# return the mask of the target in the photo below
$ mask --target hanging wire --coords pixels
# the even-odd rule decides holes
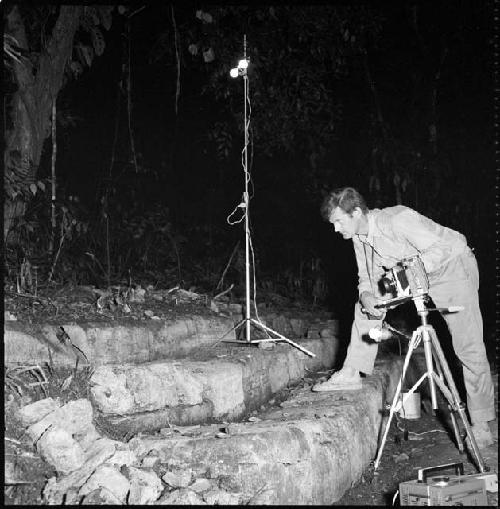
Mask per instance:
[[[251,256],[251,264],[250,268],[252,272],[253,290],[253,300],[255,315],[258,321],[261,321],[258,314],[256,290],[257,285],[256,281],[255,264],[255,254],[252,240],[249,210],[249,201],[254,195],[254,187],[251,174],[251,167],[253,164],[253,134],[250,141],[251,123],[251,116],[252,110],[250,98],[248,75],[244,75],[244,80],[246,80],[245,93],[244,99],[247,110],[247,116],[244,120],[244,132],[245,142],[241,152],[241,164],[244,174],[245,190],[251,185],[252,193],[248,192],[245,205],[245,196],[242,203],[238,204],[228,216],[227,219],[228,224],[233,225],[243,222],[248,216],[248,235],[249,249]],[[232,217],[240,207],[243,211],[242,216],[237,220],[232,220]],[[250,165],[248,165],[248,149],[250,145],[251,151]],[[265,333],[268,338],[272,338],[266,329]]]

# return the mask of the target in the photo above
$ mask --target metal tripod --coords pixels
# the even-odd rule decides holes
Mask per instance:
[[[244,35],[243,46],[244,44],[244,56],[235,69],[235,74],[230,74],[234,77],[243,76],[244,94],[244,139],[243,158],[242,162],[245,176],[245,186],[243,196],[243,200],[239,207],[245,210],[245,277],[246,297],[245,318],[237,324],[220,338],[216,344],[221,341],[228,334],[245,323],[246,335],[245,333],[246,344],[283,341],[288,343],[311,357],[315,357],[315,354],[306,349],[253,318],[251,318],[250,307],[250,244],[251,240],[250,236],[249,215],[249,197],[248,186],[250,179],[248,168],[248,152],[249,134],[248,130],[249,126],[248,111],[249,97],[248,70],[248,61],[246,51],[246,35]],[[250,330],[252,324],[259,328],[275,335],[275,338],[259,339],[252,340]],[[242,343],[240,340],[227,340],[224,342],[233,342]]]
[[[401,376],[390,409],[389,416],[374,465],[374,470],[378,468],[393,416],[404,404],[409,395],[413,393],[427,377],[429,384],[433,411],[438,409],[436,390],[436,386],[440,389],[447,401],[457,445],[460,453],[464,453],[464,444],[460,435],[455,415],[455,411],[461,419],[476,459],[478,467],[481,473],[490,470],[485,464],[473,434],[465,412],[465,405],[461,400],[434,328],[428,323],[427,318],[429,311],[425,305],[425,296],[413,298],[418,313],[421,319],[421,325],[413,333],[404,362]],[[400,401],[400,396],[403,383],[412,353],[421,341],[423,342],[427,370],[422,376]],[[434,363],[436,368],[434,371]]]

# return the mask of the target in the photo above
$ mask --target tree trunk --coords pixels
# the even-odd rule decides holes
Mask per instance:
[[[83,7],[76,5],[60,6],[58,18],[46,45],[42,50],[35,68],[26,59],[22,62],[13,61],[13,77],[18,89],[13,95],[11,105],[12,117],[12,126],[5,134],[6,143],[4,159],[6,178],[19,183],[15,190],[7,188],[4,206],[4,241],[7,241],[9,231],[16,219],[22,218],[26,209],[26,190],[36,178],[44,142],[50,135],[52,104],[62,87],[65,67],[71,56],[74,36],[78,26]],[[30,51],[25,26],[18,7],[14,6],[7,16],[5,31],[16,39],[21,48]]]

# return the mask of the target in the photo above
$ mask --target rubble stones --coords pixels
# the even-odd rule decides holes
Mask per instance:
[[[199,478],[194,481],[189,487],[192,490],[199,494],[203,492],[208,491],[216,486],[214,486],[215,481],[204,478]]]
[[[215,488],[202,495],[203,498],[208,505],[239,505],[240,501],[238,496],[229,492],[219,489]]]
[[[187,488],[183,488],[164,495],[156,502],[156,505],[208,505],[202,498],[202,497],[193,491]]]
[[[66,474],[76,470],[82,466],[84,462],[84,452],[76,440],[74,440],[69,432],[59,427],[53,427],[42,435],[37,444],[37,449],[41,456],[59,472]]]
[[[61,406],[59,401],[55,400],[52,398],[46,398],[20,408],[16,413],[16,416],[25,427],[29,426],[43,419],[47,415],[51,413]]]
[[[84,451],[87,452],[94,443],[102,437],[93,424],[91,424],[85,432],[73,435],[75,439],[76,438]]]
[[[96,467],[100,465],[114,454],[116,447],[113,441],[106,438],[101,438],[91,445],[85,455],[85,462],[81,468],[67,475],[63,476],[58,479],[54,477],[50,478],[43,491],[43,495],[45,503],[51,505],[61,505],[64,497],[71,489],[80,488],[87,480],[91,474],[95,471]]]
[[[87,481],[82,487],[79,492],[79,496],[85,496],[97,489],[101,489],[101,497],[105,498],[109,503],[116,504],[124,504],[126,501],[127,495],[130,489],[130,481],[114,467],[110,465],[99,465]]]
[[[132,467],[128,467],[128,472],[130,484],[130,491],[128,499],[128,505],[144,505],[149,504],[157,500],[163,490],[163,486],[161,481],[153,471]]]
[[[127,448],[121,448],[119,447],[111,457],[107,461],[107,463],[114,465],[118,467],[127,466],[135,465],[138,461],[137,457],[134,452]]]
[[[171,471],[167,472],[163,475],[162,480],[167,484],[173,488],[182,488],[186,487],[190,484],[191,480],[191,470],[178,470],[176,471]]]
[[[81,399],[72,401],[61,407],[56,408],[55,410],[45,415],[42,419],[28,427],[27,432],[31,439],[36,442],[40,437],[49,427],[53,426],[62,428],[71,434],[84,434],[92,425],[92,418],[93,416],[91,402],[85,399]]]

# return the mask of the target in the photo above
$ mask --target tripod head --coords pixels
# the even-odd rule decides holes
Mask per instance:
[[[427,316],[430,311],[437,311],[444,314],[459,312],[465,308],[462,306],[454,306],[435,308],[430,308],[426,305],[429,299],[429,295],[427,293],[412,297],[397,298],[384,301],[379,304],[375,305],[375,308],[387,310],[394,308],[413,299],[417,312],[420,317],[422,326],[428,326]],[[392,331],[408,339],[412,338],[392,327],[384,321],[381,326],[370,329],[369,334],[370,338],[378,342],[389,339],[392,335]]]

